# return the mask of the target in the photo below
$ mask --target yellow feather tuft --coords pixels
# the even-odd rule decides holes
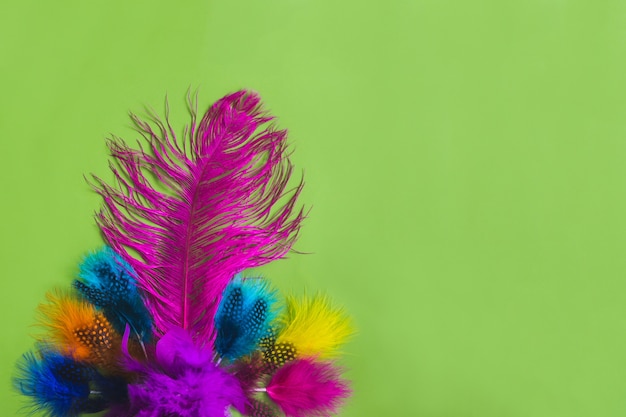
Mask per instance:
[[[108,320],[90,304],[69,293],[47,293],[48,304],[39,305],[40,317],[40,324],[47,328],[51,331],[50,339],[46,341],[55,345],[60,352],[73,356],[77,360],[89,362],[99,366],[116,368],[116,358],[119,352],[121,341],[120,337],[115,331]]]
[[[341,352],[337,349],[355,332],[350,319],[343,309],[332,306],[328,297],[319,294],[312,297],[306,295],[300,298],[289,295],[286,299],[286,307],[285,312],[279,319],[281,331],[276,340],[276,345],[289,346],[294,345],[297,357],[308,357],[312,356],[327,357],[335,356]]]

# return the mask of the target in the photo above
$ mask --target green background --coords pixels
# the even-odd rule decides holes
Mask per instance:
[[[69,284],[81,255],[101,243],[92,217],[100,202],[82,178],[93,171],[109,179],[104,139],[112,133],[134,140],[126,112],[150,105],[160,111],[167,93],[178,127],[184,122],[186,89],[199,87],[201,110],[226,93],[245,87],[259,91],[281,126],[289,129],[298,174],[304,171],[306,188],[301,201],[312,209],[296,248],[311,255],[294,255],[263,270],[284,290],[324,290],[352,313],[360,333],[345,349],[355,394],[341,416],[492,417],[605,417],[626,414],[626,1],[521,0],[467,1],[426,0],[373,2],[349,0],[180,1],[6,1],[0,6],[1,266],[0,415],[15,416],[20,402],[9,383],[15,360],[32,345],[34,311],[48,289]]]

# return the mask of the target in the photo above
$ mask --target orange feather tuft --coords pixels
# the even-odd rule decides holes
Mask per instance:
[[[120,353],[121,338],[115,331],[108,320],[90,304],[68,293],[47,293],[49,303],[40,305],[40,324],[47,328],[51,331],[50,342],[61,352],[72,356],[77,360],[88,362],[100,367],[116,369],[117,365],[116,359]]]

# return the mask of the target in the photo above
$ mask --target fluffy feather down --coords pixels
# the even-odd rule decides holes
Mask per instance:
[[[276,340],[276,345],[287,347],[291,346],[295,347],[297,357],[307,357],[318,356],[323,358],[336,356],[339,352],[339,348],[354,332],[350,319],[343,309],[334,307],[326,296],[318,294],[314,296],[303,296],[299,298],[292,296],[286,297],[286,308],[278,320],[280,331]]]
[[[30,403],[29,407],[32,412],[42,412],[51,417],[73,417],[85,413],[92,413],[102,411],[114,403],[122,403],[126,401],[126,384],[122,379],[115,377],[106,377],[102,375],[94,368],[84,363],[78,362],[47,347],[41,347],[37,355],[29,352],[23,355],[22,359],[18,364],[18,372],[13,381],[14,385],[21,393],[30,397]]]
[[[84,368],[71,359],[56,353],[52,353],[39,357],[29,352],[23,355],[22,359],[18,364],[18,374],[14,380],[14,385],[21,393],[30,397],[29,407],[33,412],[42,411],[51,417],[66,416],[70,417],[78,416],[87,400],[90,392],[87,375]]]
[[[351,393],[346,381],[340,378],[341,370],[330,362],[316,362],[312,359],[299,359],[288,363],[277,371],[273,376],[266,389],[268,395],[284,412],[289,417],[324,417],[336,413],[343,402]]]
[[[245,395],[236,377],[215,365],[212,361],[210,351],[197,347],[186,332],[179,328],[173,328],[156,343],[156,361],[150,364],[135,362],[130,364],[140,375],[140,381],[129,385],[129,393],[132,415],[156,417],[223,417],[227,407],[233,406],[242,411],[245,406]]]
[[[93,306],[69,293],[58,292],[46,294],[50,303],[39,305],[40,315],[39,320],[42,325],[50,330],[49,342],[55,346],[59,351],[81,361],[86,361],[95,365],[113,370],[117,369],[117,359],[120,352],[120,345],[121,339],[104,315],[96,311]]]

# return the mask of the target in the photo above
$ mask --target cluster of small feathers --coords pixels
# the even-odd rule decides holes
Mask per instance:
[[[110,140],[115,187],[94,176],[94,188],[104,199],[103,208],[96,218],[107,244],[84,258],[70,290],[50,292],[39,310],[39,323],[43,330],[33,352],[26,353],[18,363],[13,385],[28,398],[27,411],[53,417],[72,417],[101,412],[108,417],[225,417],[233,410],[250,417],[323,417],[335,414],[352,392],[337,361],[342,346],[354,331],[348,315],[322,294],[280,297],[264,277],[244,277],[242,272],[285,256],[295,241],[304,215],[294,207],[303,183],[287,189],[292,169],[286,150],[286,132],[273,127],[256,94],[242,90],[218,100],[198,122],[193,101],[189,101],[192,120],[180,141],[169,124],[154,117],[148,122],[132,116],[147,145],[134,149],[118,138]]]

